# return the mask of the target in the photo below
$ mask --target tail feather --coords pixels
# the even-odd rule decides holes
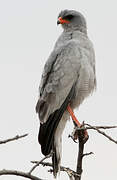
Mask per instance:
[[[75,90],[74,86],[73,86],[70,91],[68,95],[65,100],[61,106],[61,107],[51,114],[46,122],[47,123],[41,124],[40,122],[40,128],[38,138],[39,142],[41,145],[41,150],[44,155],[46,155],[50,154],[51,150],[53,150],[53,155],[52,159],[53,165],[53,173],[56,178],[57,173],[59,169],[60,156],[58,152],[57,151],[56,144],[57,146],[57,140],[55,144],[54,142],[55,138],[55,134],[60,121],[64,113],[67,108],[67,107],[71,100],[74,95],[74,90]],[[58,138],[60,138],[59,136]]]
[[[42,124],[40,122],[40,127],[38,139],[40,144],[41,144],[41,148],[42,152],[45,156],[49,154],[50,154],[50,153],[52,149],[52,145],[54,137],[55,131],[57,127],[59,122],[59,118],[56,118],[56,117],[58,114],[58,110],[56,111],[52,114],[51,114],[46,123]],[[62,114],[61,115],[62,117]]]

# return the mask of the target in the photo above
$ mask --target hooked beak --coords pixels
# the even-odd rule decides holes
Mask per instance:
[[[60,23],[59,18],[57,21],[57,25],[61,24]]]
[[[63,17],[59,17],[57,23],[57,25],[62,24],[69,24],[70,22],[70,21],[63,19],[61,18]]]

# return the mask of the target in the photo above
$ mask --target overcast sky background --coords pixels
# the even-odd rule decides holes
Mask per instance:
[[[53,0],[0,0],[0,123],[0,139],[2,140],[20,134],[29,133],[29,136],[21,140],[9,143],[4,145],[0,145],[0,169],[15,169],[25,171],[29,171],[32,166],[30,162],[32,160],[40,160],[43,156],[41,153],[37,138],[39,126],[39,122],[35,110],[35,105],[37,100],[39,83],[44,64],[53,48],[55,42],[62,31],[61,27],[56,25],[57,17],[59,12],[64,9],[74,9],[83,13],[87,20],[88,30],[88,34],[94,45],[96,55],[97,87],[97,91],[80,106],[79,112],[76,111],[77,117],[81,122],[84,120],[92,125],[117,125],[117,42],[117,2],[113,0],[100,0],[96,1],[92,0],[74,0],[70,1],[66,0],[61,0],[57,1]],[[95,154],[84,158],[83,165],[83,171],[82,180],[100,180],[104,179],[108,180],[112,179],[113,180],[117,179],[117,145],[107,139],[101,135],[91,130],[89,132],[90,138],[85,147],[85,152],[93,151]],[[69,122],[65,130],[63,140],[63,153],[62,164],[73,169],[76,169],[77,145],[72,142],[72,140],[67,138],[69,133],[72,131],[72,123]],[[53,179],[52,175],[49,175],[46,168],[40,167],[35,170],[33,174],[48,180]],[[22,178],[15,176],[1,176],[0,180],[22,180]],[[117,130],[108,130],[107,133],[117,140]],[[64,173],[61,173],[60,180],[68,180],[68,176]]]

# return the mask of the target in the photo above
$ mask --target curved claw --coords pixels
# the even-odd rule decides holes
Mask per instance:
[[[78,143],[71,134],[70,136],[69,134],[68,138],[72,138],[72,140],[76,143]]]

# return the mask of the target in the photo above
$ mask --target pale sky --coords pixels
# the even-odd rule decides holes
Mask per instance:
[[[83,13],[87,21],[89,38],[91,39],[94,45],[96,56],[97,87],[97,91],[82,104],[79,110],[76,114],[80,122],[84,121],[93,125],[117,125],[117,65],[117,19],[116,21],[117,13],[117,2],[113,0],[100,0],[96,1],[92,0],[87,1],[85,0],[74,0],[70,1],[66,0],[61,0],[57,1],[53,0],[0,0],[0,84],[0,122],[0,139],[5,139],[20,134],[30,133],[27,138],[0,146],[0,169],[15,169],[23,171],[29,171],[32,166],[30,162],[32,160],[39,160],[43,157],[37,139],[39,124],[38,118],[35,112],[35,107],[38,96],[38,88],[43,67],[58,37],[62,31],[61,26],[57,27],[56,23],[58,14],[61,10],[68,9],[74,9]],[[100,180],[104,179],[108,180],[112,179],[113,180],[117,179],[117,145],[107,139],[101,135],[95,132],[90,130],[89,133],[90,138],[85,147],[85,152],[93,151],[95,154],[84,158],[83,165],[83,171],[82,180]],[[62,165],[75,169],[76,167],[77,145],[67,138],[72,129],[72,123],[69,122],[65,130],[63,137],[63,152]],[[40,167],[35,170],[33,174],[46,179],[50,180],[54,178],[48,173],[46,168]],[[0,180],[22,180],[22,178],[15,176],[0,176]],[[117,130],[108,130],[107,133],[117,140]],[[64,173],[61,173],[60,180],[68,180],[68,176]]]

